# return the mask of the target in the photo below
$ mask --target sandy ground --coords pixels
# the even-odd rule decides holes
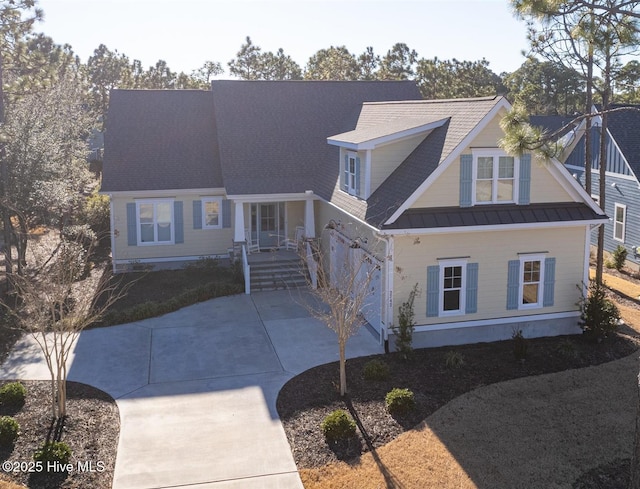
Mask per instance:
[[[366,453],[355,466],[340,462],[318,469],[300,471],[306,489],[366,489],[387,488],[410,489],[437,488],[441,489],[492,488],[568,488],[583,473],[603,463],[631,456],[637,399],[638,353],[626,358],[599,366],[495,384],[472,391],[454,400],[428,418],[416,429],[406,433],[374,453]],[[607,284],[634,298],[640,295],[639,287],[616,277],[606,276]],[[627,324],[640,331],[640,316],[637,309],[622,306],[621,311]]]

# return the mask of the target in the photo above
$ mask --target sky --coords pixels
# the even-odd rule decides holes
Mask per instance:
[[[418,53],[419,57],[476,61],[485,58],[490,62],[490,68],[497,73],[515,71],[524,61],[523,51],[528,48],[525,23],[513,16],[506,0],[417,0],[407,1],[377,0],[308,0],[284,1],[250,0],[39,0],[38,5],[44,12],[44,21],[36,25],[35,30],[46,34],[59,44],[69,44],[84,63],[100,44],[140,61],[146,69],[160,59],[165,60],[172,71],[190,73],[209,61],[221,62],[229,78],[227,63],[234,58],[247,36],[264,51],[276,51],[281,48],[304,68],[309,58],[320,49],[344,45],[352,53],[358,55],[371,45],[377,55],[384,55],[396,42],[403,42]]]

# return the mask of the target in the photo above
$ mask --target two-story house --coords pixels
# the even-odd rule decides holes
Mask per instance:
[[[113,260],[117,269],[136,263],[156,263],[226,255],[231,246],[256,244],[257,248],[275,249],[295,239],[299,229],[307,239],[316,239],[330,260],[330,278],[343,264],[356,260],[367,265],[373,277],[369,302],[363,313],[382,341],[393,341],[392,325],[397,323],[398,310],[416,283],[421,294],[415,303],[415,346],[454,344],[510,338],[516,329],[531,337],[579,332],[577,302],[588,279],[590,229],[607,219],[566,169],[557,160],[539,161],[529,155],[510,155],[499,149],[500,120],[511,107],[503,97],[423,102],[413,82],[269,82],[225,81],[212,83],[212,91],[113,91],[108,115],[102,192],[111,196]]]

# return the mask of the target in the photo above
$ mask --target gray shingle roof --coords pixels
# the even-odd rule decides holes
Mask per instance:
[[[567,202],[565,203],[541,203],[524,206],[512,204],[502,204],[470,207],[466,208],[454,207],[419,209],[410,209],[406,211],[392,224],[384,227],[383,229],[423,229],[468,226],[503,225],[531,223],[545,223],[598,220],[608,220],[606,216],[598,214],[586,204],[577,202]]]
[[[357,217],[365,220],[376,227],[380,227],[420,186],[443,161],[454,151],[489,112],[502,101],[503,97],[485,97],[481,98],[468,99],[372,103],[364,105],[358,124],[358,129],[375,126],[402,118],[420,118],[434,120],[448,119],[448,122],[430,132],[418,146],[372,194],[366,202],[357,201],[334,188],[333,201],[346,208]]]
[[[218,188],[223,186],[217,143],[213,101],[210,91],[188,90],[113,90],[110,97],[110,105],[106,123],[102,192],[120,191],[207,188]]]
[[[212,85],[223,179],[228,194],[233,195],[268,193],[294,193],[312,190],[329,199],[339,175],[338,148],[327,144],[327,137],[354,129],[363,103],[368,101],[420,99],[420,93],[415,83],[408,81],[389,82],[269,81],[214,81]]]
[[[631,110],[622,110],[613,112],[608,115],[608,128],[611,135],[615,140],[623,154],[636,176],[640,176],[640,105],[629,104],[623,105],[614,104],[611,108],[621,108],[626,107]]]

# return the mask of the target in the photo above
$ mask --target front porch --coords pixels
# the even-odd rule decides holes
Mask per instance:
[[[248,275],[250,283],[248,287],[251,293],[270,290],[277,290],[298,288],[308,286],[310,279],[308,268],[305,260],[299,253],[289,250],[274,250],[270,251],[253,253],[247,255],[247,259],[249,271]]]

